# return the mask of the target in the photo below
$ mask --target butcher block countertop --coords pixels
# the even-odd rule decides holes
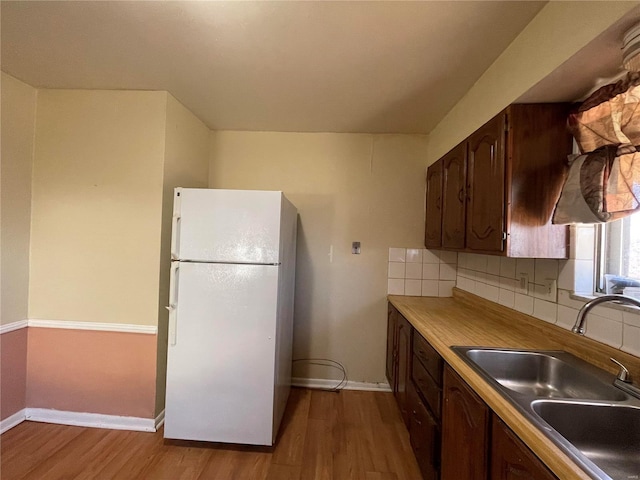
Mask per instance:
[[[640,358],[634,356],[527,315],[517,312],[458,289],[454,289],[454,298],[411,297],[390,295],[388,299],[413,326],[439,353],[443,358],[475,391],[488,405],[561,480],[590,480],[589,476],[562,452],[491,386],[448,347],[455,346],[474,346],[529,349],[547,349],[564,350],[614,374],[618,371],[609,359],[613,357],[625,364],[634,378],[640,378]]]

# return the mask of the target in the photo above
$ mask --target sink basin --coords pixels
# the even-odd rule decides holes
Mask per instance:
[[[553,398],[586,399],[614,401],[621,401],[626,399],[626,395],[609,383],[604,383],[591,373],[584,371],[591,369],[589,364],[575,366],[575,362],[583,362],[572,356],[570,364],[566,352],[542,352],[507,350],[491,349],[470,349],[466,351],[466,356],[488,375],[504,387],[521,394],[538,397]]]
[[[531,403],[532,410],[536,413],[573,446],[614,480],[636,478],[640,475],[640,406],[591,404],[538,400]]]
[[[594,480],[619,480],[640,479],[640,400],[633,397],[613,385],[614,376],[566,352],[502,349],[487,347],[451,347],[453,351],[489,383],[533,424],[588,474]]]

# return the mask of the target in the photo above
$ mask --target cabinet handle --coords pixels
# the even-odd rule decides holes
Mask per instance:
[[[460,203],[463,203],[464,199],[464,188],[461,188],[458,193],[458,199]]]

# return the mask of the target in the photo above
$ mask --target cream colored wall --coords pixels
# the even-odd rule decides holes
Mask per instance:
[[[210,131],[206,125],[175,99],[172,95],[167,93],[166,127],[162,208],[162,225],[161,248],[159,261],[160,269],[160,282],[158,312],[158,338],[156,388],[156,415],[164,408],[166,380],[168,313],[165,307],[168,303],[169,289],[170,249],[173,203],[173,189],[179,186],[199,188],[207,188],[209,164]]]
[[[483,124],[549,74],[631,9],[638,6],[638,2],[601,1],[593,2],[555,2],[549,2],[446,116],[429,135],[428,165],[434,162]]]
[[[388,247],[393,246],[421,246],[423,237],[424,169],[427,140],[425,136],[254,132],[223,131],[211,133],[211,155],[209,187],[216,188],[282,190],[298,209],[299,215],[294,344],[294,358],[328,358],[342,362],[347,368],[350,381],[384,382],[384,369],[386,326],[386,302]],[[326,369],[310,369],[298,367],[293,370],[296,376],[319,378],[335,377],[336,373]],[[361,241],[361,255],[351,255],[351,241]]]
[[[166,92],[55,90],[40,90],[38,100],[33,177],[29,318],[146,325],[156,325],[158,321],[158,294],[163,172],[165,148],[165,116],[167,99]]]
[[[29,254],[31,203],[31,176],[32,170],[37,90],[3,72],[1,78],[1,170],[0,203],[1,207],[0,220],[1,272],[0,325],[28,319]]]

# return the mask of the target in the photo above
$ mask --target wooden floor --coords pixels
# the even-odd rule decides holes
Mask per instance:
[[[133,432],[76,427],[30,422],[24,422],[0,436],[0,479],[5,480],[109,479],[196,480],[330,480],[419,480],[421,476],[409,443],[408,434],[391,393],[348,391],[333,393],[294,388],[292,392],[276,446],[272,448],[231,447],[220,444],[164,441],[161,431],[154,433]]]

